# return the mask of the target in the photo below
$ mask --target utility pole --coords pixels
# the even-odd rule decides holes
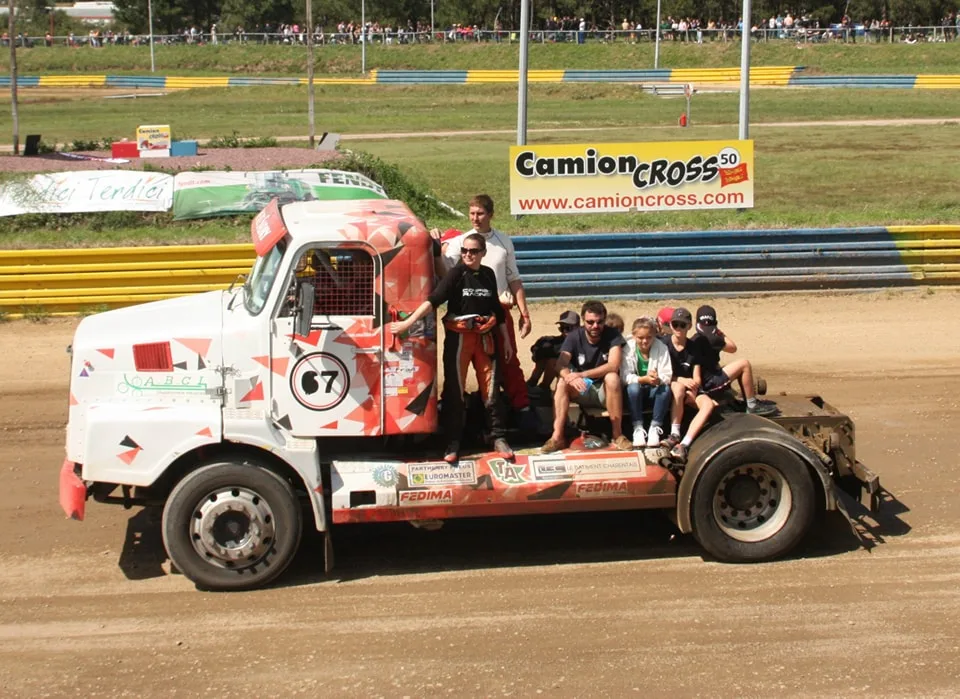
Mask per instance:
[[[306,0],[306,20],[307,42],[307,68],[308,90],[308,101],[309,145],[312,150],[315,146],[315,107],[314,72],[314,55],[313,32],[312,9],[312,0]]]
[[[13,155],[19,155],[19,128],[17,84],[16,42],[15,25],[15,13],[14,0],[8,0],[8,33],[10,45],[10,78],[13,132],[12,136],[13,140]]]
[[[742,35],[741,58],[741,77],[739,101],[739,123],[738,136],[740,140],[747,140],[749,136],[749,94],[750,56],[751,30],[752,26],[751,17],[752,13],[751,0],[743,0],[742,11]]]
[[[529,28],[530,20],[529,16],[531,0],[521,0],[520,17],[520,49],[518,79],[518,109],[517,132],[517,145],[526,145],[527,133],[527,107],[528,85],[528,58]]]

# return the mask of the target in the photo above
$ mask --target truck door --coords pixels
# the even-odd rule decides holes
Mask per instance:
[[[382,311],[376,301],[382,294],[375,287],[381,261],[376,253],[365,247],[346,247],[340,244],[317,245],[301,250],[288,283],[287,299],[281,305],[273,322],[271,382],[273,386],[271,412],[274,420],[298,437],[329,436],[369,436],[382,434],[383,424],[382,385]],[[310,333],[305,337],[296,335],[292,307],[297,285],[303,281],[314,285],[315,297]]]

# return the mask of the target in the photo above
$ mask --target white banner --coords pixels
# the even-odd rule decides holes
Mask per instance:
[[[13,179],[0,183],[0,217],[32,213],[75,213],[117,211],[141,211],[162,212],[172,209],[174,176],[162,173],[118,170],[95,170],[91,171],[72,171],[36,175],[22,179]]]

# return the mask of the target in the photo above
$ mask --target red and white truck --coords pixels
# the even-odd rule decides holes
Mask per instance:
[[[224,290],[149,303],[90,316],[81,321],[73,341],[66,453],[60,476],[60,503],[69,517],[83,520],[87,500],[163,507],[162,536],[172,564],[201,588],[222,590],[258,588],[282,573],[298,549],[305,518],[326,536],[328,564],[332,555],[331,532],[337,525],[393,521],[434,522],[450,518],[652,508],[668,510],[681,532],[690,533],[717,559],[734,562],[767,560],[787,553],[808,532],[818,509],[838,509],[837,487],[859,496],[864,485],[878,503],[879,479],[855,459],[853,423],[817,396],[777,396],[780,416],[773,419],[728,412],[695,441],[684,470],[660,465],[658,450],[626,452],[585,448],[582,439],[563,452],[546,455],[520,450],[513,463],[481,451],[451,466],[429,452],[429,437],[438,429],[436,317],[426,317],[401,338],[390,335],[390,321],[414,310],[427,296],[434,282],[432,242],[423,224],[399,201],[296,202],[280,207],[275,199],[252,222],[256,259],[243,283]]]

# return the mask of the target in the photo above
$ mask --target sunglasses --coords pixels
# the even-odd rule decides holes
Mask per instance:
[[[603,325],[605,321],[603,320],[585,320],[583,321],[585,325],[592,326]]]
[[[685,322],[679,321],[671,321],[671,327],[675,329],[686,329],[690,327],[690,324]]]
[[[461,255],[478,255],[485,251],[481,248],[471,248],[461,247],[460,251]]]
[[[558,324],[559,330],[562,332],[568,332],[572,330],[575,326],[567,324]]]
[[[716,326],[716,321],[712,320],[700,320],[700,325],[711,327]]]

